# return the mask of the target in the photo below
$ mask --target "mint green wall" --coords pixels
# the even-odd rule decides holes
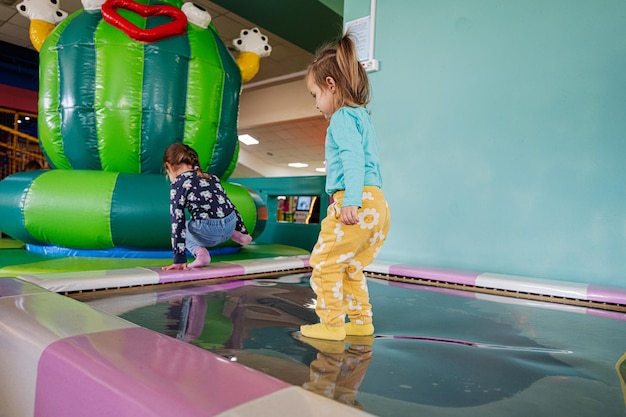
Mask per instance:
[[[626,287],[626,2],[622,0],[583,1],[569,0],[378,0],[375,51],[381,70],[370,75],[373,90],[372,115],[378,132],[386,191],[392,212],[392,228],[380,258],[386,260]],[[344,19],[349,20],[362,16],[365,0],[345,0]]]

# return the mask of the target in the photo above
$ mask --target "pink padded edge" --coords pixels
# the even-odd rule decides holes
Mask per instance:
[[[304,264],[304,267],[310,267],[310,261],[309,263],[310,257],[309,255],[299,255],[295,257],[298,258],[302,260]]]
[[[388,266],[389,274],[418,278],[430,279],[443,282],[467,285],[476,285],[478,277],[483,273],[479,272],[433,267],[428,267],[405,264],[398,264]],[[590,284],[586,290],[585,299],[590,301],[624,305],[626,302],[626,288],[596,285]],[[553,281],[561,286],[567,286],[567,282],[559,281]],[[525,277],[518,277],[522,282]],[[534,278],[526,277],[530,280]],[[369,270],[366,266],[365,271]]]
[[[0,298],[5,297],[19,295],[26,295],[42,293],[48,293],[49,291],[31,283],[25,281],[21,281],[14,278],[7,277],[0,279]]]
[[[614,287],[596,285],[590,284],[587,290],[587,296],[590,301],[604,302],[608,303],[621,304],[626,304],[626,289]]]
[[[412,265],[400,264],[398,265],[393,265],[389,267],[389,273],[395,275],[400,275],[409,277],[430,279],[465,285],[476,285],[476,279],[480,273],[470,271],[430,267],[424,267]]]
[[[286,383],[198,348],[146,329],[138,327],[76,336],[60,340],[50,345],[44,352],[39,362],[35,404],[35,417],[79,417],[92,415],[118,417],[125,416],[155,417],[164,415],[194,417],[215,415],[234,407],[290,386]]]

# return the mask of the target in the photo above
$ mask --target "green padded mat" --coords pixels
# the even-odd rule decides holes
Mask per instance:
[[[45,255],[30,252],[24,249],[24,243],[11,239],[0,239],[0,276],[17,276],[27,274],[54,272],[63,272],[101,270],[142,267],[165,266],[171,263],[171,259],[127,258],[102,258],[72,257]],[[299,248],[284,245],[252,243],[235,254],[213,256],[213,262],[265,258],[283,256],[307,255],[309,252]]]

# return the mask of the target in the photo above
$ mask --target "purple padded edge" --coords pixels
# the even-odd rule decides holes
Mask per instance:
[[[421,278],[466,285],[476,285],[477,277],[484,273],[480,272],[433,267],[428,267],[404,264],[399,264],[389,266],[389,274],[398,275],[416,278]],[[588,286],[586,299],[590,301],[619,304],[626,305],[626,288],[596,285],[592,284]],[[564,283],[560,281],[555,281],[561,284]],[[525,277],[518,277],[522,279]]]
[[[48,293],[49,291],[36,285],[29,282],[19,280],[15,278],[11,277],[8,277],[0,279],[0,298],[5,297],[18,295],[22,295],[44,293]]]
[[[202,279],[213,278],[228,277],[242,275],[246,274],[245,262],[241,264],[225,262],[219,262],[218,264],[212,265],[202,268],[198,268],[189,270],[175,271],[165,271],[160,267],[149,267],[147,268],[157,273],[159,277],[159,283],[166,283],[188,281],[193,281]],[[302,261],[304,267],[309,267],[309,255],[299,255],[291,258],[296,258]],[[267,258],[268,266],[276,259]]]
[[[298,258],[302,260],[304,265],[304,267],[310,267],[310,255],[297,255],[296,258]]]
[[[480,273],[471,271],[442,268],[432,267],[425,267],[413,265],[401,264],[397,265],[393,265],[389,267],[389,274],[398,275],[416,278],[430,279],[465,285],[475,285],[477,277]]]
[[[35,404],[35,417],[128,416],[154,417],[167,415],[193,417],[212,416],[290,386],[286,383],[193,346],[141,327],[136,327],[69,337],[53,343],[44,351],[39,362]]]
[[[609,303],[620,304],[626,304],[626,289],[615,287],[597,285],[589,284],[587,291],[587,296],[588,300],[592,301]]]

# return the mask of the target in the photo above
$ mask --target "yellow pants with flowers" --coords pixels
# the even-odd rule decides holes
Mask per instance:
[[[355,324],[372,324],[372,308],[369,298],[367,282],[362,270],[375,259],[386,238],[390,222],[389,209],[382,191],[378,187],[366,186],[363,191],[362,206],[358,211],[359,223],[352,225],[345,225],[340,220],[340,211],[342,206],[344,191],[339,191],[333,194],[334,202],[329,206],[326,218],[322,221],[320,235],[310,257],[312,272],[310,284],[317,297],[316,312],[322,324],[333,326],[343,325],[347,314],[350,321]]]

